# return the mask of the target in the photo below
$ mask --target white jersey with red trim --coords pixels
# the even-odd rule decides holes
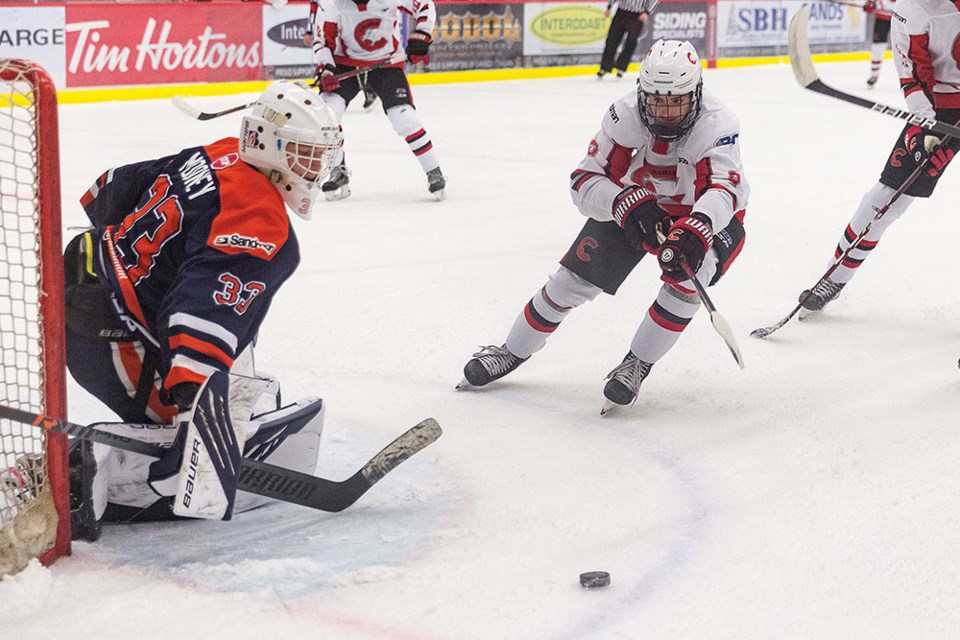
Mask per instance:
[[[725,228],[735,215],[745,210],[749,195],[749,186],[743,172],[739,149],[740,126],[736,115],[704,89],[700,117],[690,131],[677,142],[657,141],[640,120],[636,93],[632,92],[611,105],[603,119],[601,129],[591,141],[586,155],[571,177],[571,196],[582,214],[599,221],[611,221],[614,198],[628,185],[638,185],[656,192],[658,204],[674,217],[695,211],[708,216],[715,231]]]
[[[895,9],[896,0],[874,0],[876,8],[874,13],[875,19],[887,21],[891,20],[892,15]]]
[[[436,10],[432,0],[372,0],[368,3],[359,3],[352,0],[323,0],[320,4],[313,46],[316,63],[320,66],[338,64],[356,67],[367,66],[388,59],[405,50],[401,41],[401,11],[413,16],[412,30],[418,30],[432,35],[436,19]]]
[[[892,21],[891,40],[901,84],[909,110],[929,118],[935,117],[935,108],[960,108],[960,47],[957,43],[960,35],[960,0],[955,4],[949,0],[901,0],[897,4]]]

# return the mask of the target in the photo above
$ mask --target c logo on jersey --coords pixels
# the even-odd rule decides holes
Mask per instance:
[[[214,161],[211,165],[213,170],[220,170],[225,169],[235,164],[239,159],[239,154],[235,153],[230,153]]]
[[[591,262],[591,257],[587,251],[587,249],[595,249],[600,245],[593,237],[587,237],[583,238],[577,247],[576,254],[579,259],[584,262]]]
[[[380,27],[380,20],[375,18],[370,18],[360,22],[355,29],[354,33],[354,37],[359,46],[367,51],[375,51],[383,47],[387,44],[386,38],[381,37],[375,40],[370,34],[376,34]]]

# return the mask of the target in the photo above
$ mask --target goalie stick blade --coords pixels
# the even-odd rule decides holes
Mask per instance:
[[[339,512],[352,505],[386,474],[436,440],[442,434],[439,424],[431,417],[412,428],[388,445],[349,478],[343,481],[334,481],[298,472],[267,463],[245,458],[241,462],[237,488],[243,491],[328,512]],[[45,415],[28,412],[0,404],[0,417],[50,431],[64,434],[155,458],[161,458],[166,451],[164,447]],[[131,428],[155,428],[157,425],[131,425]]]

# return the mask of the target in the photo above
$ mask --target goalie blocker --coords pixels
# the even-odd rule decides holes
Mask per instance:
[[[273,464],[309,475],[314,474],[325,412],[322,399],[307,398],[281,408],[279,388],[274,381],[216,373],[202,386],[192,407],[178,418],[177,425],[134,425],[122,423],[100,423],[96,429],[170,448],[161,460],[85,440],[74,440],[70,450],[71,503],[73,539],[98,540],[102,522],[137,522],[169,520],[185,517],[230,520],[234,512],[242,512],[267,503],[269,498],[236,490],[241,457]]]

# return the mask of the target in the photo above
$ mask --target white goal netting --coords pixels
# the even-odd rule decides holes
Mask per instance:
[[[57,192],[52,192],[42,156],[47,145],[58,145],[56,121],[51,132],[41,128],[43,100],[52,100],[37,82],[37,68],[21,61],[0,59],[0,404],[36,413],[51,411],[51,369],[62,368],[62,346],[51,344],[44,323],[60,321],[45,303],[46,288],[63,284],[45,281],[44,243],[59,243],[59,178],[53,177]],[[46,433],[35,427],[0,418],[0,575],[14,572],[55,546],[58,517],[51,489],[50,471],[59,472],[48,467],[48,445]],[[56,199],[56,221],[42,218],[52,215],[42,199]],[[55,117],[57,96],[53,93],[53,112]],[[57,375],[58,384],[62,385],[62,376]],[[55,224],[55,232],[47,231]]]

